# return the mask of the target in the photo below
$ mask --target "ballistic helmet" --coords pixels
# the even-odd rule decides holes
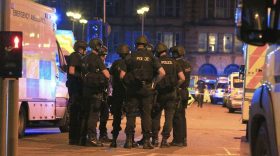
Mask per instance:
[[[157,44],[155,49],[156,53],[161,54],[159,53],[166,52],[168,50],[167,46],[163,43],[159,43]]]
[[[148,43],[148,41],[146,37],[142,35],[143,36],[141,36],[136,39],[136,43],[134,44],[139,45],[147,45]]]
[[[74,45],[74,50],[77,51],[78,51],[79,48],[81,48],[85,50],[87,47],[87,43],[84,41],[79,40],[75,42]]]
[[[172,55],[172,57],[176,58],[181,57],[185,55],[185,48],[182,46],[175,46],[171,48],[170,47],[170,51]]]
[[[129,54],[130,51],[128,45],[124,44],[122,44],[118,46],[117,51],[118,54]]]
[[[89,47],[94,50],[99,50],[100,49],[102,44],[103,44],[102,40],[98,38],[94,38],[90,40],[89,43]]]

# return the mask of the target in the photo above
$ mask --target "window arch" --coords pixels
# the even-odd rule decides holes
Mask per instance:
[[[211,64],[203,64],[199,69],[198,74],[201,75],[207,75],[216,76],[217,74],[217,70],[215,66]]]
[[[224,69],[224,73],[225,75],[229,75],[233,72],[239,72],[239,66],[235,64],[231,64],[229,65]]]

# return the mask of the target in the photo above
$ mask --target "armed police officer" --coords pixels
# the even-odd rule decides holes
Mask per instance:
[[[152,54],[153,53],[148,52],[145,47],[148,42],[145,36],[140,36],[136,41],[136,52],[132,53],[130,57],[125,60],[125,66],[122,66],[120,76],[123,80],[127,88],[127,101],[125,106],[127,122],[125,131],[126,135],[126,141],[124,147],[127,148],[131,148],[133,145],[133,138],[135,131],[135,123],[138,107],[141,114],[141,123],[143,134],[144,140],[143,149],[152,149],[153,147],[151,144],[150,140],[152,124],[151,114],[153,102],[154,88],[154,84],[160,81],[164,77],[165,73],[164,69],[162,68],[160,64]],[[155,73],[159,73],[156,75]]]
[[[102,41],[96,38],[90,40],[89,45],[92,50],[90,54],[87,55],[84,59],[84,72],[85,70],[84,79],[84,85],[83,89],[84,97],[84,104],[83,108],[84,114],[82,122],[82,144],[93,146],[103,146],[103,144],[97,140],[97,135],[96,131],[97,123],[99,119],[100,108],[102,103],[102,93],[104,88],[108,83],[108,79],[111,77],[103,62],[98,55],[101,50]]]
[[[181,84],[185,81],[185,77],[183,72],[181,68],[174,59],[173,59],[167,55],[167,53],[168,49],[166,45],[162,43],[160,43],[156,45],[155,52],[155,56],[159,57],[159,61],[164,69],[166,73],[165,77],[156,85],[156,88],[158,92],[157,101],[159,105],[155,107],[152,116],[153,120],[152,127],[153,125],[152,131],[153,133],[152,138],[152,142],[154,146],[158,146],[158,135],[160,128],[160,120],[162,112],[163,109],[165,113],[165,120],[162,132],[162,139],[160,147],[163,148],[169,147],[169,142],[168,144],[167,140],[170,136],[170,133],[172,129],[173,125],[173,117],[175,112],[176,100],[177,100],[176,87],[181,86]]]
[[[107,133],[107,127],[106,127],[108,119],[109,119],[109,107],[107,99],[108,97],[108,85],[106,85],[102,90],[102,102],[100,110],[100,118],[99,131],[100,129],[99,137],[99,141],[104,142],[111,142],[111,138],[110,140]],[[101,48],[101,49],[98,53],[98,55],[105,64],[105,60],[108,53],[108,50],[106,46],[102,45]]]
[[[69,144],[73,145],[77,145],[79,143],[80,137],[80,120],[82,100],[82,60],[84,56],[86,51],[87,43],[83,41],[79,41],[75,42],[74,47],[75,52],[71,53],[71,54],[68,58],[68,72],[67,77],[68,79],[66,84],[68,88],[69,98],[69,112],[70,116],[69,131]]]
[[[180,96],[180,100],[173,119],[173,140],[171,145],[176,146],[187,146],[187,128],[185,108],[187,107],[189,93],[188,92],[188,88],[190,80],[191,67],[189,63],[188,62],[184,60],[185,50],[186,49],[182,46],[176,46],[172,48],[171,49],[172,55],[176,60],[177,62],[181,67],[185,76],[185,82],[180,86],[178,91]]]
[[[126,95],[126,91],[120,79],[120,75],[121,67],[122,63],[124,63],[124,59],[130,54],[130,50],[127,44],[122,44],[118,46],[117,50],[118,56],[119,54],[120,59],[116,60],[112,65],[110,69],[110,73],[112,77],[112,85],[113,89],[112,96],[112,102],[111,111],[113,115],[113,122],[112,124],[113,128],[112,132],[113,138],[112,142],[110,146],[113,147],[117,147],[117,143],[116,141],[119,134],[120,129],[121,131],[121,125],[120,127],[122,115],[123,105],[125,101]]]

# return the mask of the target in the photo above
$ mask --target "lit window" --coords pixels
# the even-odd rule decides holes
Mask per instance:
[[[173,47],[173,33],[171,32],[164,32],[163,35],[163,39],[164,45],[165,43],[167,47]]]
[[[200,33],[198,37],[198,51],[201,52],[205,52],[207,49],[207,34],[205,33]]]
[[[232,34],[224,34],[223,41],[223,51],[226,52],[232,52],[233,46],[232,48],[233,41]]]
[[[217,34],[213,33],[210,33],[208,37],[208,51],[211,52],[216,52],[217,50],[217,43],[218,39],[217,38]]]

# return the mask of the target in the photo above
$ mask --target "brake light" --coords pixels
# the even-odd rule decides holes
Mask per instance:
[[[17,35],[14,39],[14,48],[19,48],[19,41],[20,41]]]

